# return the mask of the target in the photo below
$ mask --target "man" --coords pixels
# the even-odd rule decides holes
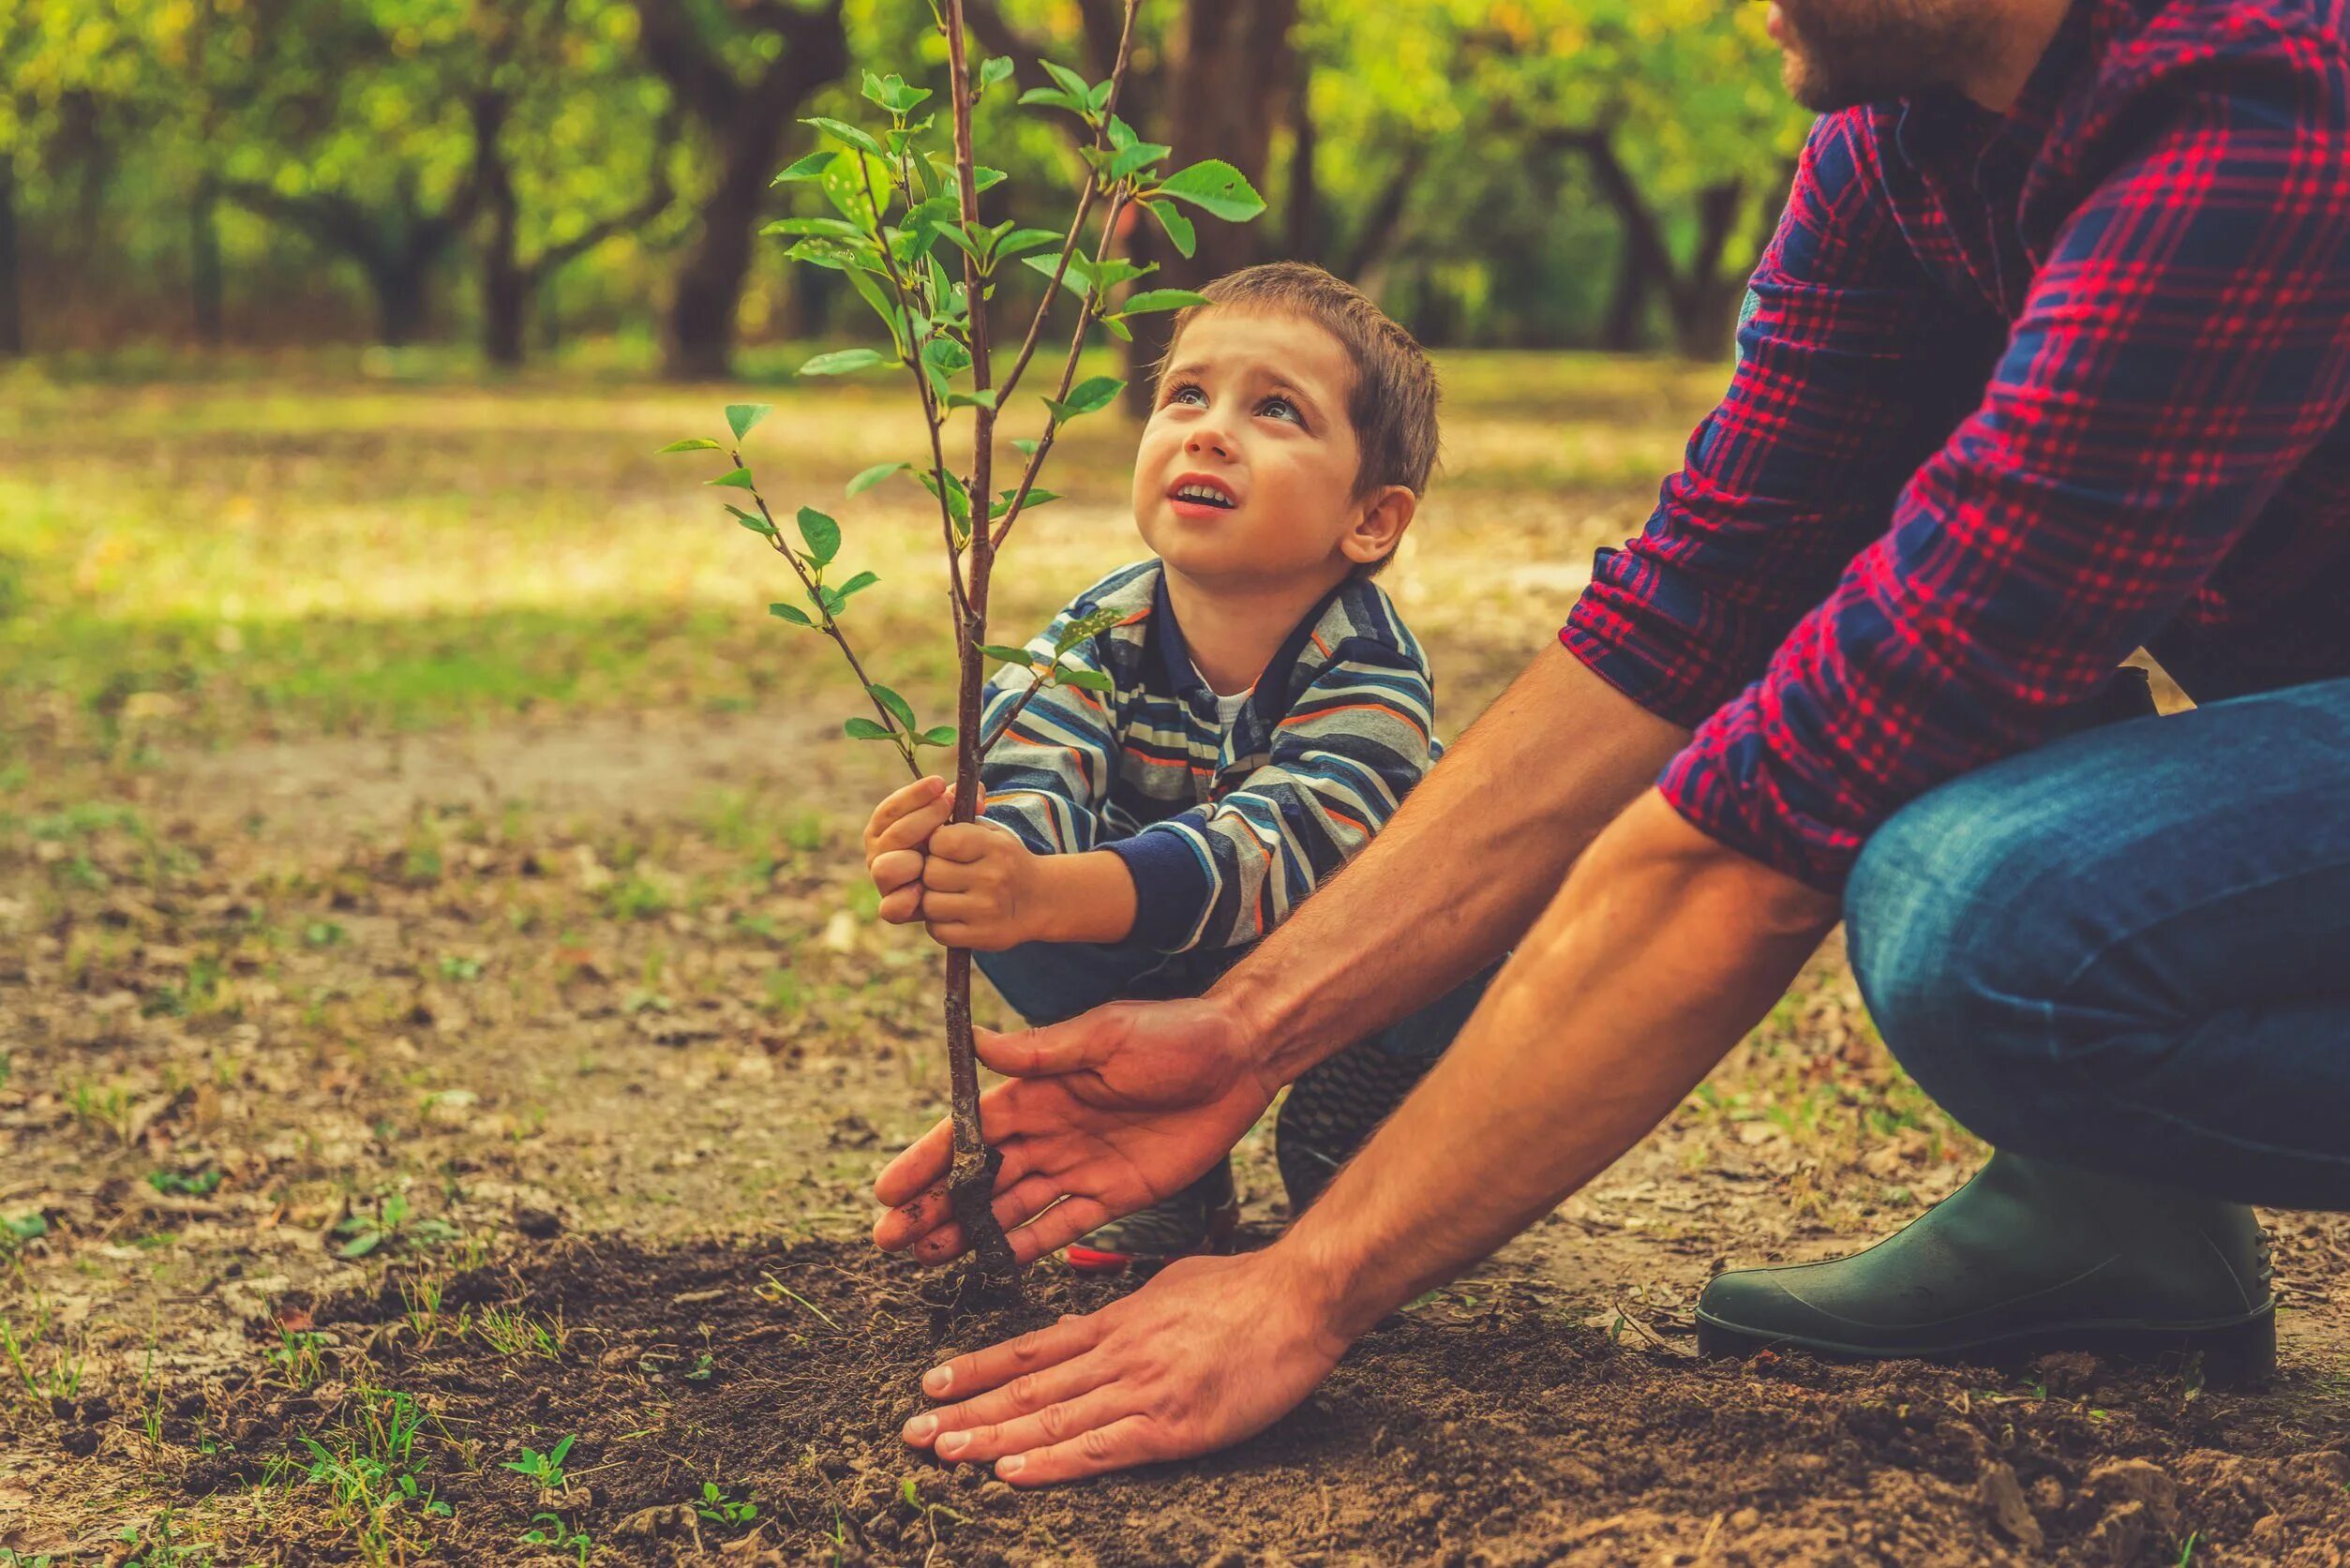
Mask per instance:
[[[1850,1260],[1718,1277],[1699,1308],[1710,1349],[1786,1342],[1850,1354],[1938,1353],[2054,1341],[2181,1346],[2250,1372],[2271,1354],[2273,1308],[2250,1202],[2350,1208],[2350,0],[1778,0],[1770,16],[1796,95],[1822,110],[1741,332],[1742,363],[1641,539],[1603,556],[1563,633],[1431,773],[1372,846],[1205,999],[1107,1008],[1050,1030],[990,1040],[989,1130],[1006,1151],[997,1207],[1025,1260],[1190,1180],[1304,1068],[1517,948],[1450,1054],[1288,1234],[1263,1253],[1183,1262],[1114,1307],[935,1368],[907,1440],[1025,1486],[1206,1451],[1256,1431],[1294,1406],[1380,1315],[1468,1266],[1604,1168],[1660,1120],[1771,1005],[1840,913],[1863,991],[1893,1051],[1927,1090],[2000,1151],[1972,1184],[1893,1238]],[[936,1187],[948,1162],[943,1127],[884,1172],[878,1241],[936,1261],[962,1248]],[[2201,706],[2188,714],[2105,723],[2134,705],[2120,662],[2144,646]]]

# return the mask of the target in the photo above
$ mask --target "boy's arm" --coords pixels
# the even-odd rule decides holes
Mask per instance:
[[[1259,940],[1368,843],[1432,765],[1433,689],[1426,667],[1407,653],[1370,639],[1349,639],[1276,727],[1267,762],[1221,799],[1154,824],[1108,846],[1131,874],[1139,898],[1132,936],[1164,950],[1231,947]]]

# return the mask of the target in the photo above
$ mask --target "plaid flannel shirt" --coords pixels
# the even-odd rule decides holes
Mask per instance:
[[[1425,654],[1383,591],[1369,582],[1344,582],[1303,619],[1267,665],[1228,734],[1220,724],[1215,695],[1198,676],[1168,602],[1160,563],[1154,560],[1117,570],[1072,601],[1026,649],[1047,660],[1071,623],[1106,609],[1115,621],[1061,655],[1064,665],[1107,676],[1109,691],[1048,687],[1028,703],[983,764],[984,817],[1010,829],[1040,855],[1107,849],[1123,858],[1136,883],[1138,917],[1130,938],[1167,952],[1253,943],[1367,844],[1442,751],[1433,739],[1433,680]],[[989,683],[983,733],[992,733],[1030,686],[1031,673],[1010,664]]]
[[[2350,60],[2343,0],[2079,0],[2011,113],[1995,117],[1951,93],[1833,113],[1813,129],[1784,216],[1755,276],[1738,367],[1720,407],[1698,428],[1642,538],[1601,557],[1561,636],[1568,649],[1638,702],[1696,732],[1659,781],[1671,804],[1710,836],[1823,889],[1838,887],[1871,829],[1929,786],[2044,739],[2143,646],[2199,701],[2350,673]]]

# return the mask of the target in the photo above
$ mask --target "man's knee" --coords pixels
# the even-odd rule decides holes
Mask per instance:
[[[2047,1030],[2048,1000],[2058,979],[2054,957],[2028,917],[2050,863],[2043,828],[1959,781],[1904,808],[1872,836],[1848,884],[1845,900],[1848,945],[1856,978],[1874,1022],[1898,1062],[1949,1112],[1974,1131],[1996,1142],[2019,1105],[2033,1098],[2033,1083],[2055,1067]]]

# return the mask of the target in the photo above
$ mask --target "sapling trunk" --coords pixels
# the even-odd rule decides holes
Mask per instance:
[[[776,182],[816,181],[841,217],[782,219],[765,231],[798,236],[791,258],[845,273],[889,329],[891,353],[861,349],[820,355],[800,367],[803,377],[848,373],[894,362],[907,369],[927,426],[928,462],[879,464],[849,482],[851,497],[908,470],[936,499],[948,568],[947,605],[957,645],[956,724],[924,729],[905,697],[873,680],[841,620],[851,597],[876,580],[865,571],[836,586],[826,576],[843,540],[839,524],[808,505],[798,508],[794,545],[760,492],[740,450],[744,436],[769,411],[763,404],[728,407],[733,443],[693,438],[663,451],[722,451],[735,467],[711,484],[747,491],[756,510],[727,509],[788,561],[810,608],[771,604],[771,614],[832,641],[877,715],[846,721],[850,738],[889,740],[917,779],[923,747],[952,747],[955,783],[951,820],[969,824],[982,804],[981,764],[1034,696],[1052,685],[1106,689],[1106,677],[1062,663],[1068,653],[1108,623],[1096,616],[1065,626],[1050,654],[987,644],[989,600],[998,551],[1025,509],[1056,499],[1036,482],[1063,424],[1113,405],[1123,384],[1110,377],[1075,381],[1085,336],[1097,322],[1128,338],[1125,318],[1203,303],[1185,290],[1145,291],[1112,303],[1112,293],[1151,270],[1111,256],[1118,217],[1130,202],[1151,213],[1187,256],[1195,231],[1176,202],[1236,222],[1255,217],[1264,203],[1234,169],[1211,159],[1160,178],[1165,145],[1143,142],[1115,113],[1140,0],[1126,0],[1123,32],[1111,78],[1097,84],[1047,61],[1055,87],[1029,89],[1020,102],[1074,112],[1095,132],[1074,217],[1063,232],[980,222],[980,195],[1002,175],[978,164],[971,132],[974,97],[1013,74],[1009,60],[991,60],[973,72],[961,0],[932,7],[948,41],[951,150],[946,161],[921,144],[936,117],[910,118],[930,94],[895,76],[864,75],[864,97],[890,113],[892,125],[879,138],[834,119],[809,121],[846,150],[813,154],[782,172]],[[982,1136],[970,999],[971,953],[947,951],[945,1009],[953,1141],[948,1197],[976,1262],[961,1292],[965,1303],[1018,1298],[1013,1253],[991,1206],[1001,1158]],[[1035,354],[1055,300],[1065,291],[1078,301],[1077,319],[1040,436],[1019,444],[1027,457],[1016,487],[994,490],[996,422]],[[988,306],[998,266],[1016,257],[1048,282],[1007,373],[995,381]],[[988,734],[982,728],[989,662],[1012,663],[1031,672],[1027,688]],[[963,408],[974,413],[969,464],[959,473],[947,459],[947,424]],[[958,287],[936,254],[942,240],[962,255]],[[1090,257],[1082,244],[1098,196],[1106,202]]]

